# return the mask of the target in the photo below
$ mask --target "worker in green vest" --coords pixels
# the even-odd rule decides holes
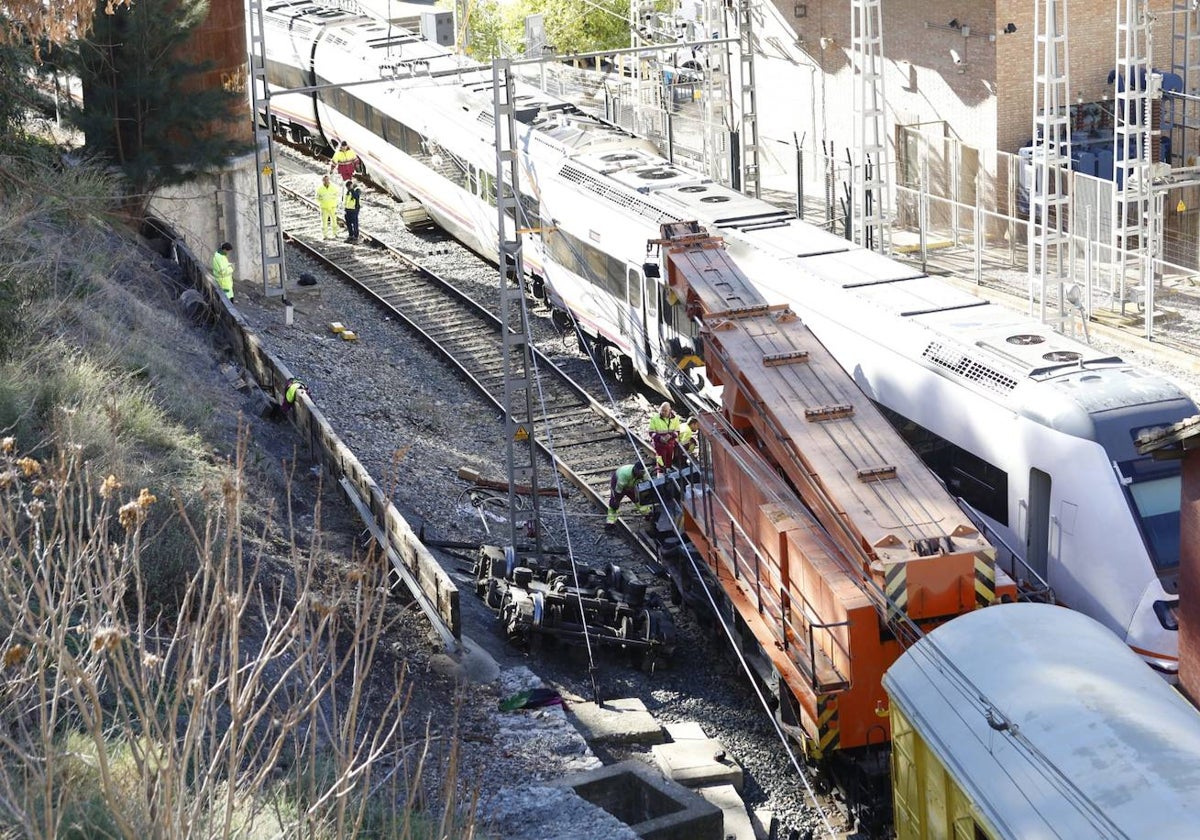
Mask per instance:
[[[234,271],[233,266],[228,256],[233,250],[233,245],[225,241],[214,254],[211,265],[212,272],[215,282],[228,299],[232,301],[234,297],[233,284],[233,277]]]
[[[299,378],[291,377],[286,382],[281,407],[284,413],[289,413],[293,408],[297,398],[301,392],[308,394],[308,388]]]
[[[607,510],[607,525],[614,525],[618,518],[618,510],[622,499],[627,498],[634,504],[636,513],[644,515],[651,511],[651,507],[639,504],[637,497],[637,485],[645,476],[645,467],[639,462],[625,465],[614,470],[610,478],[610,497]]]

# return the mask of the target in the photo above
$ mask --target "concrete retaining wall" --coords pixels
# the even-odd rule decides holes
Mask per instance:
[[[307,394],[301,392],[291,414],[293,422],[308,441],[311,456],[319,459],[335,480],[344,479],[361,502],[360,509],[371,512],[374,533],[386,540],[385,548],[402,576],[406,573],[420,590],[416,595],[432,604],[456,641],[461,640],[461,617],[458,590],[387,496],[350,449],[339,438],[331,425]],[[295,375],[259,341],[241,315],[219,291],[211,280],[203,262],[183,243],[175,242],[175,256],[192,286],[202,293],[229,338],[240,364],[254,376],[262,390],[277,400],[281,399],[287,380]]]

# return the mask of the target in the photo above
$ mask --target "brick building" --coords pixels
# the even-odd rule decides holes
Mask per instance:
[[[889,125],[922,125],[924,132],[938,132],[979,149],[1014,152],[1029,141],[1032,131],[1034,4],[1031,0],[990,0],[981,3],[958,0],[888,0],[882,3],[885,80]],[[797,44],[791,49],[798,75],[793,86],[795,115],[800,129],[848,146],[852,138],[853,67],[851,61],[851,0],[772,0],[779,17],[793,29]],[[1095,103],[1111,109],[1112,87],[1106,80],[1115,63],[1117,4],[1112,0],[1063,0],[1069,11],[1068,25],[1071,97],[1077,103]],[[1153,28],[1152,65],[1160,69],[1171,68],[1173,0],[1150,0],[1157,17]],[[767,119],[780,107],[778,86],[757,110]],[[770,63],[772,49],[762,49]]]

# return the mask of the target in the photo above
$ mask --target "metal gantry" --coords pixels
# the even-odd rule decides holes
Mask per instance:
[[[280,221],[277,170],[272,129],[274,121],[271,110],[269,90],[266,75],[266,54],[263,9],[263,0],[248,0],[249,68],[255,143],[258,225],[261,254],[261,270],[264,296],[284,296],[286,271],[283,229]],[[261,111],[263,118],[260,123],[257,116]]]
[[[1117,0],[1114,141],[1114,169],[1111,240],[1113,275],[1110,293],[1123,312],[1131,291],[1140,290],[1146,301],[1146,322],[1148,333],[1152,328],[1153,265],[1157,243],[1154,201],[1152,191],[1152,135],[1151,106],[1161,78],[1151,72],[1151,22],[1145,0]]]
[[[1172,34],[1171,71],[1183,80],[1183,97],[1170,97],[1165,104],[1168,110],[1165,115],[1170,125],[1171,154],[1169,162],[1174,166],[1190,166],[1197,163],[1196,130],[1200,128],[1200,14],[1197,0],[1175,0],[1172,12]]]
[[[754,11],[753,0],[738,0],[738,26],[740,69],[741,111],[741,154],[740,158],[741,180],[741,190],[744,194],[757,198],[761,196],[760,165],[760,150],[757,115],[754,64],[754,36],[753,19]]]
[[[854,238],[863,247],[883,253],[888,252],[888,156],[883,73],[881,0],[851,0],[851,55],[855,70],[853,160],[852,226]]]
[[[516,547],[520,538],[531,538],[539,559],[542,551],[534,427],[535,381],[525,291],[519,193],[519,158],[516,127],[514,82],[509,59],[494,59],[492,67],[493,98],[496,158],[496,204],[498,217],[500,305],[505,418],[506,458],[508,477],[508,509],[511,546]],[[529,487],[531,510],[523,511],[518,506],[517,485]],[[525,535],[520,532],[521,516],[533,529]]]
[[[1076,312],[1086,318],[1077,305],[1081,299],[1068,300],[1067,290],[1070,241],[1068,231],[1070,159],[1071,155],[1067,0],[1038,0],[1034,23],[1034,54],[1033,139],[1029,188],[1029,207],[1028,258],[1030,314],[1064,332]]]

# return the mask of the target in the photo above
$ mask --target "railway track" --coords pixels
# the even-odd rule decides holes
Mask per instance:
[[[486,398],[503,410],[502,323],[493,311],[421,263],[363,231],[361,245],[322,239],[315,203],[281,181],[280,217],[287,241],[373,298],[452,364]],[[532,348],[545,410],[534,427],[535,442],[560,474],[601,506],[606,506],[611,473],[620,452],[627,452],[632,441],[647,462],[654,457],[650,446],[629,431],[614,414],[542,352]],[[638,530],[621,521],[623,526],[653,558],[654,549]]]

